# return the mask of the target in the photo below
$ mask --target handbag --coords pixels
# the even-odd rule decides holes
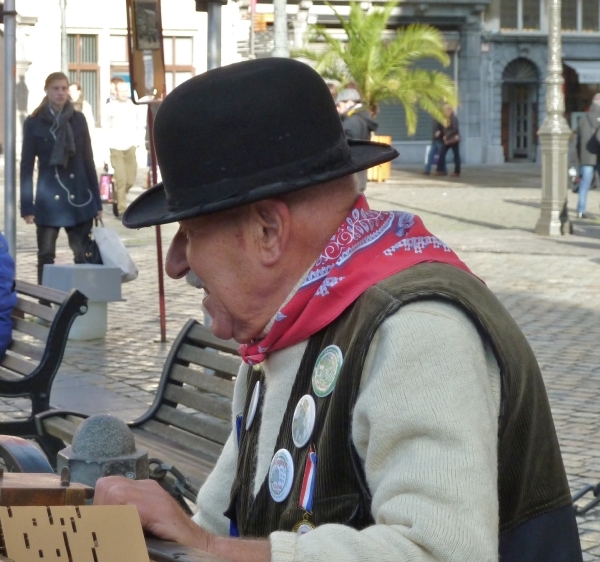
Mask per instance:
[[[100,191],[100,197],[102,202],[106,202],[108,203],[112,202],[112,175],[107,173],[103,173],[100,177],[99,187]]]
[[[138,269],[129,254],[119,235],[115,230],[105,227],[101,220],[99,226],[92,227],[92,234],[97,245],[104,265],[115,267],[121,270],[121,282],[127,282],[136,279],[138,275]]]
[[[89,264],[97,264],[99,265],[103,263],[99,248],[96,241],[93,236],[91,231],[90,231],[86,240],[83,247],[83,257],[84,263]]]
[[[460,137],[458,133],[448,138],[444,138],[444,141],[445,145],[450,146],[457,144],[460,142]]]

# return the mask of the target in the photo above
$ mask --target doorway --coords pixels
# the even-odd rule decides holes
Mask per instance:
[[[507,66],[503,74],[502,109],[502,142],[506,161],[513,162],[532,162],[536,160],[537,153],[538,107],[538,97],[539,83],[537,77],[537,71],[533,63],[525,59],[516,59]]]

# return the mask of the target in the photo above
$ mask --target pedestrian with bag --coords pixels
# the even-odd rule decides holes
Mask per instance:
[[[46,95],[40,104],[24,122],[20,174],[21,215],[27,224],[35,224],[37,229],[38,261],[38,283],[41,285],[44,265],[54,263],[57,239],[60,228],[65,228],[75,263],[85,263],[84,249],[89,237],[94,217],[102,219],[102,208],[89,131],[84,114],[76,111],[69,97],[69,80],[63,72],[54,72],[47,77],[44,88]],[[33,174],[36,158],[38,165],[38,177],[35,197],[33,187]]]
[[[444,104],[443,111],[447,120],[442,139],[443,143],[442,149],[439,158],[437,168],[435,175],[447,175],[446,162],[446,155],[449,150],[453,150],[454,160],[454,171],[452,176],[456,177],[460,176],[461,170],[460,145],[459,123],[453,108],[448,104]]]
[[[583,219],[587,218],[586,210],[587,202],[587,196],[593,180],[596,171],[600,173],[600,164],[598,158],[600,151],[600,92],[594,95],[588,112],[579,119],[577,130],[577,152],[580,169],[580,179],[578,192],[577,217]]]
[[[438,164],[440,160],[439,158],[444,146],[443,136],[444,132],[444,125],[436,121],[433,122],[432,141],[427,158],[427,162],[425,166],[424,173],[426,175],[430,175],[431,169],[435,161],[436,154],[438,157]]]
[[[145,126],[142,120],[140,109],[132,101],[129,96],[129,85],[122,79],[114,79],[116,84],[116,98],[109,101],[103,113],[108,137],[108,145],[110,152],[110,162],[114,170],[114,180],[117,202],[117,216],[121,217],[127,206],[127,193],[133,187],[136,177],[138,168],[136,154],[137,148],[145,133]]]

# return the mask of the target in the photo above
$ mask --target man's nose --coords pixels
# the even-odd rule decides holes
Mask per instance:
[[[187,260],[186,254],[187,238],[180,228],[172,239],[166,258],[165,265],[165,270],[168,276],[174,279],[178,279],[184,277],[190,269]]]

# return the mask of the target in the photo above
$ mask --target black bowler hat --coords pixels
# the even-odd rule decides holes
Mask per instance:
[[[212,70],[186,81],[171,92],[162,103],[157,113],[154,128],[155,147],[163,181],[145,192],[132,203],[123,216],[123,225],[133,228],[169,223],[229,209],[342,177],[394,159],[399,153],[386,144],[346,139],[329,88],[317,72],[304,63],[285,58],[269,58],[243,62]]]

